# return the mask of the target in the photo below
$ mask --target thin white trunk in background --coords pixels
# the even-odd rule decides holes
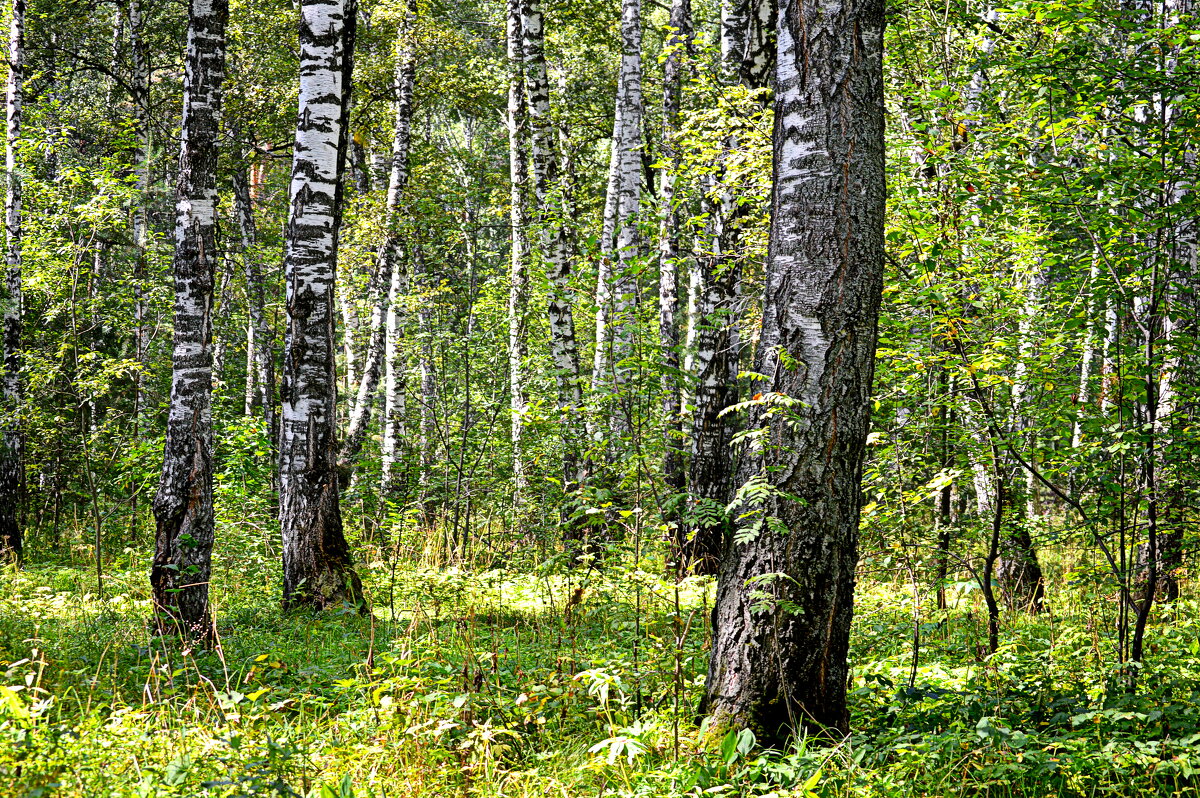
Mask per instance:
[[[520,0],[507,0],[506,45],[509,73],[507,120],[509,146],[511,239],[508,310],[508,348],[512,457],[515,500],[519,501],[528,484],[523,461],[523,441],[524,417],[527,409],[524,370],[525,345],[524,338],[525,316],[529,290],[526,198],[528,179],[528,162],[525,148],[527,132],[524,81],[522,14]]]
[[[400,441],[404,439],[405,399],[405,371],[403,363],[399,361],[403,330],[398,304],[402,289],[402,274],[400,269],[393,269],[389,289],[385,349],[384,406],[382,422],[381,465],[381,490],[385,497],[397,494],[400,487]]]
[[[433,468],[435,460],[437,383],[434,369],[433,324],[433,298],[437,289],[425,262],[422,249],[415,245],[412,250],[412,261],[415,281],[420,295],[417,314],[419,345],[418,349],[419,395],[419,448],[418,491],[424,522],[431,523],[433,519]]]
[[[573,312],[573,294],[570,284],[572,267],[568,236],[567,187],[560,167],[556,136],[550,117],[550,87],[544,51],[545,42],[544,19],[538,0],[522,0],[522,44],[536,206],[536,224],[540,234],[541,254],[550,284],[550,295],[547,309],[551,354],[555,375],[561,432],[564,448],[563,471],[567,489],[578,480],[579,448],[578,416],[583,400],[580,378],[580,364]]]
[[[1028,399],[1032,387],[1030,364],[1034,357],[1037,346],[1035,321],[1039,318],[1047,277],[1044,264],[1039,261],[1034,270],[1028,277],[1025,293],[1025,302],[1018,325],[1018,358],[1014,371],[1012,392],[1013,404],[1011,428],[1027,439],[1025,443],[1028,452],[1036,451],[1030,430],[1032,424]],[[1032,518],[1037,516],[1040,503],[1038,499],[1040,485],[1029,469],[1021,469],[1021,474],[1026,482],[1026,516]]]
[[[283,542],[284,606],[336,607],[346,604],[362,607],[363,592],[343,531],[337,471],[335,296],[337,258],[343,201],[356,15],[354,0],[303,0],[301,5],[299,109],[289,190],[290,202],[285,261],[288,315],[281,394],[282,404],[280,439],[280,518]]]
[[[363,444],[377,397],[381,372],[384,364],[388,333],[387,320],[391,311],[393,276],[396,271],[400,237],[398,228],[400,203],[408,182],[411,141],[411,125],[416,66],[414,41],[416,16],[415,3],[410,2],[396,45],[396,63],[393,86],[396,93],[393,145],[385,210],[385,237],[378,250],[370,290],[373,301],[368,348],[344,440],[339,455],[339,470],[344,484],[348,481]]]
[[[133,158],[138,165],[137,200],[132,213],[132,231],[134,244],[137,248],[137,259],[134,270],[135,358],[139,367],[134,376],[135,408],[135,423],[140,427],[146,427],[149,404],[144,385],[144,370],[148,356],[150,329],[146,294],[148,252],[150,245],[149,226],[146,206],[151,185],[151,159],[152,133],[149,117],[149,96],[151,76],[148,49],[145,42],[140,0],[128,0],[126,12],[129,24],[130,46],[133,64],[131,88],[139,146]]]
[[[384,350],[384,406],[382,416],[382,466],[381,489],[385,497],[396,494],[401,486],[399,469],[400,441],[404,438],[405,400],[405,366],[399,359],[403,328],[398,304],[403,288],[402,270],[395,264],[397,241],[390,241],[392,265],[389,279]],[[408,177],[408,156],[411,146],[412,97],[415,85],[415,33],[417,8],[415,2],[409,2],[402,35],[397,39],[397,74],[396,79],[397,101],[395,110],[393,150],[389,173],[388,207],[398,210],[400,197]],[[397,223],[393,211],[392,226]]]
[[[1097,305],[1096,288],[1099,277],[1101,253],[1094,251],[1088,277],[1087,300],[1085,312],[1085,326],[1083,347],[1080,366],[1080,376],[1076,396],[1077,419],[1073,422],[1071,445],[1072,449],[1078,449],[1082,441],[1082,417],[1090,403],[1091,395],[1091,379],[1097,347]]]
[[[250,180],[245,165],[234,168],[232,184],[243,262],[248,313],[253,334],[248,336],[248,346],[253,350],[253,364],[256,370],[256,380],[247,380],[248,389],[253,383],[257,382],[257,399],[261,405],[263,418],[273,455],[278,449],[278,429],[275,399],[274,334],[266,315],[266,295],[262,265],[256,252],[257,236]],[[253,399],[247,407],[247,415],[253,412]]]
[[[345,391],[350,394],[354,394],[354,388],[358,383],[355,343],[359,328],[357,316],[346,288],[346,282],[342,279],[335,287],[337,304],[341,314],[343,323],[342,345],[343,353],[343,363],[345,379]]]
[[[671,493],[680,495],[686,488],[686,479],[682,446],[682,389],[680,374],[679,263],[685,258],[680,241],[680,231],[684,224],[684,215],[675,205],[675,181],[682,164],[675,137],[679,130],[685,59],[689,56],[692,34],[692,12],[690,0],[672,0],[663,75],[663,145],[666,164],[660,171],[659,201],[660,205],[659,258],[659,323],[660,343],[664,369],[662,409],[665,420],[663,474]],[[676,534],[683,534],[681,524]]]
[[[253,318],[248,316],[245,332],[245,359],[244,364],[245,378],[243,402],[243,415],[248,418],[252,416],[254,408],[254,404],[257,393],[257,384],[255,358],[255,329]]]
[[[225,384],[224,373],[226,351],[229,343],[227,330],[232,304],[231,280],[234,269],[231,254],[226,247],[221,254],[223,266],[212,312],[212,370],[211,377],[213,390],[217,391]]]
[[[23,93],[25,0],[13,0],[11,7],[8,56],[9,66],[6,101],[5,212],[5,273],[4,292],[0,296],[0,315],[2,346],[0,353],[0,565],[5,561],[21,562],[24,542],[19,510],[23,464],[21,417],[23,395],[20,371],[22,362],[22,180],[17,157],[17,147],[21,132]]]
[[[629,368],[619,364],[632,350],[632,324],[629,314],[635,300],[636,282],[631,272],[638,254],[637,226],[641,196],[642,118],[643,114],[640,0],[621,0],[621,56],[617,90],[609,181],[602,244],[602,257],[597,293],[596,349],[593,373],[593,394],[603,395],[608,385],[617,392],[629,381]],[[627,425],[623,412],[609,412],[614,432],[622,435]]]

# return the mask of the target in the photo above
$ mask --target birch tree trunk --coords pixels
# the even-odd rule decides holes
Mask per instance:
[[[686,540],[681,542],[685,559],[697,573],[717,574],[728,525],[724,509],[729,500],[734,467],[731,420],[721,415],[737,398],[738,347],[736,329],[736,308],[741,267],[739,225],[744,214],[729,191],[718,187],[725,176],[719,171],[708,194],[716,196],[705,200],[709,226],[706,236],[708,250],[693,261],[695,292],[692,323],[694,393],[689,476],[690,526]],[[772,60],[763,53],[768,33],[761,28],[772,20],[769,12],[761,10],[759,0],[725,0],[721,7],[721,49],[723,80],[729,86],[740,82],[751,89],[768,86],[769,76],[763,71]],[[723,143],[726,154],[735,150],[739,144],[732,136]]]
[[[12,0],[9,45],[9,69],[6,104],[7,127],[6,131],[5,256],[6,268],[4,292],[0,305],[3,327],[3,358],[0,362],[3,372],[0,376],[0,563],[6,560],[20,564],[23,556],[24,540],[19,511],[22,488],[23,455],[22,448],[22,383],[20,374],[22,359],[22,181],[17,158],[17,149],[22,123],[25,0]]]
[[[127,14],[134,73],[131,78],[132,99],[136,116],[139,142],[135,160],[138,164],[137,202],[132,215],[132,234],[138,252],[134,271],[135,313],[135,357],[139,367],[134,376],[135,406],[135,423],[140,429],[149,423],[147,417],[149,404],[144,385],[144,371],[148,355],[150,329],[146,296],[147,258],[150,244],[149,227],[146,207],[151,186],[151,128],[149,118],[150,71],[148,50],[145,44],[140,0],[128,0]],[[136,513],[136,493],[132,503],[131,513]]]
[[[408,182],[411,139],[411,125],[416,66],[413,40],[416,10],[415,3],[409,2],[404,25],[398,35],[396,49],[394,131],[387,197],[385,207],[385,237],[377,252],[371,290],[374,302],[370,324],[369,345],[345,437],[339,455],[339,471],[343,486],[349,483],[354,465],[360,453],[376,402],[387,343],[390,303],[395,292],[393,287],[399,243],[398,221],[400,202]]]
[[[693,31],[691,0],[672,0],[668,33],[664,46],[666,51],[663,76],[663,143],[666,166],[660,173],[659,199],[660,203],[659,268],[659,329],[664,371],[662,408],[665,421],[664,434],[664,475],[669,491],[677,496],[686,490],[685,462],[681,446],[683,436],[682,421],[682,387],[680,382],[679,263],[684,258],[679,233],[684,223],[683,215],[675,205],[675,178],[681,167],[681,161],[674,138],[679,130],[685,55],[689,52]]]
[[[225,363],[230,334],[228,329],[232,305],[231,287],[234,268],[233,260],[228,250],[218,242],[214,245],[220,249],[223,265],[214,298],[211,327],[212,349],[211,379],[213,392],[220,392],[225,385],[224,372]]]
[[[625,91],[618,91],[618,104],[622,104],[620,130],[616,131],[618,183],[616,252],[617,256],[613,278],[613,349],[611,357],[614,389],[619,393],[629,381],[632,369],[621,362],[632,353],[633,320],[631,316],[636,295],[636,279],[633,273],[639,246],[638,226],[641,198],[642,172],[642,123],[643,111],[641,50],[642,46],[641,0],[623,0],[621,23],[622,52],[620,84]],[[623,412],[613,413],[615,434],[628,432],[628,420]]]
[[[1036,511],[1035,499],[1039,484],[1028,469],[1022,469],[1021,477],[1025,480],[1024,497],[1020,490],[998,489],[997,496],[1012,496],[1012,500],[1019,502],[1023,500],[1025,507],[1013,507],[1015,515],[1005,527],[1000,541],[999,558],[996,564],[996,577],[1011,608],[1038,612],[1042,609],[1044,594],[1043,575],[1028,526]],[[1040,263],[1028,279],[1024,309],[1019,323],[1018,362],[1013,375],[1013,414],[1011,426],[1022,437],[1030,458],[1035,449],[1029,414],[1028,399],[1031,377],[1029,363],[1035,352],[1035,320],[1040,314],[1046,276],[1044,266]],[[1016,464],[1000,465],[1007,470],[1012,470]],[[999,508],[999,512],[1004,513],[1006,508]]]
[[[568,216],[567,189],[560,173],[555,133],[550,118],[550,89],[544,50],[544,19],[538,0],[523,0],[522,5],[522,42],[536,207],[536,225],[540,233],[540,244],[550,284],[548,307],[551,357],[554,364],[558,406],[564,451],[563,468],[564,490],[569,492],[580,479],[579,448],[582,435],[578,421],[583,400],[580,379],[580,364],[573,312],[573,299],[570,283],[572,268],[566,220]]]
[[[385,364],[381,487],[384,497],[396,495],[402,485],[399,467],[400,442],[403,436],[405,414],[405,369],[399,358],[403,330],[398,305],[403,286],[401,271],[393,263],[388,293],[384,360]],[[406,35],[398,41],[398,69],[397,84],[396,131],[389,182],[389,193],[393,184],[398,187],[396,200],[389,194],[389,207],[394,202],[398,205],[399,193],[407,182],[408,155],[411,145],[412,95],[415,84],[415,47],[413,41],[416,19],[416,3],[409,3],[406,21]],[[403,170],[402,180],[396,170]],[[402,144],[403,160],[399,159]]]
[[[1072,426],[1071,448],[1076,451],[1082,443],[1082,417],[1091,400],[1091,381],[1097,346],[1097,321],[1094,317],[1098,315],[1097,286],[1099,279],[1101,254],[1097,247],[1093,254],[1088,279],[1084,339],[1080,365],[1080,376],[1075,401],[1079,413]]]
[[[418,362],[420,385],[419,404],[419,446],[420,466],[418,476],[418,488],[423,522],[431,524],[434,516],[433,469],[435,460],[437,381],[434,369],[433,326],[433,313],[432,304],[435,286],[433,278],[424,259],[423,252],[419,246],[415,246],[412,253],[415,278],[422,297],[417,311],[418,331],[420,340]]]
[[[382,421],[381,464],[381,492],[385,498],[398,495],[402,487],[402,477],[400,469],[401,441],[404,437],[405,403],[405,369],[400,360],[400,349],[403,333],[398,305],[401,293],[401,271],[393,268],[389,290],[385,345],[384,408]]]
[[[177,191],[174,268],[175,312],[173,350],[172,390],[161,476],[153,504],[156,525],[156,550],[150,574],[158,631],[209,640],[213,633],[208,601],[211,554],[214,538],[211,406],[212,382],[212,309],[216,252],[217,150],[226,51],[225,32],[228,16],[228,0],[191,0],[186,54],[180,168]]]
[[[308,604],[319,609],[349,603],[365,609],[360,579],[354,569],[342,526],[336,463],[335,279],[342,206],[355,25],[355,0],[304,0],[301,6],[299,107],[290,190],[290,208],[285,259],[288,319],[283,372],[280,447],[280,510],[283,544],[284,608]]]
[[[266,316],[266,295],[262,265],[256,253],[257,233],[246,165],[242,164],[234,168],[232,180],[233,195],[241,243],[248,309],[253,333],[252,348],[253,365],[257,373],[257,396],[273,452],[278,450],[278,426],[274,392],[275,386],[274,357],[274,333]]]
[[[749,421],[757,435],[740,468],[739,533],[724,560],[714,612],[714,641],[703,707],[711,716],[711,733],[719,736],[729,728],[753,727],[763,743],[774,744],[800,728],[828,727],[844,733],[848,724],[846,694],[862,471],[883,267],[884,169],[882,56],[883,4],[880,0],[780,0],[775,108],[773,213],[763,306],[763,327],[754,370],[769,377],[757,387],[762,396]]]
[[[610,168],[602,242],[602,257],[597,289],[596,350],[594,360],[592,386],[594,394],[601,395],[609,384],[618,393],[629,379],[629,369],[618,365],[632,350],[632,329],[629,315],[634,299],[635,283],[630,272],[637,255],[637,217],[640,209],[641,187],[642,55],[641,0],[621,0],[621,33],[622,55],[619,69]],[[620,411],[610,414],[614,434],[621,436],[626,430],[626,420]]]
[[[527,488],[527,479],[522,458],[524,418],[526,411],[526,389],[524,375],[524,329],[529,286],[526,200],[529,166],[526,152],[527,124],[523,72],[523,32],[521,0],[507,0],[506,45],[509,73],[507,120],[510,175],[510,214],[511,236],[508,311],[508,355],[510,398],[510,422],[514,484],[514,499],[517,503]]]
[[[1162,270],[1167,276],[1161,311],[1162,366],[1158,369],[1156,413],[1153,432],[1157,439],[1157,470],[1159,526],[1155,548],[1158,560],[1156,589],[1160,600],[1173,601],[1179,597],[1179,570],[1183,564],[1187,478],[1178,472],[1177,437],[1185,416],[1178,412],[1194,392],[1196,380],[1194,337],[1197,331],[1194,302],[1200,290],[1198,223],[1193,212],[1180,214],[1176,209],[1191,203],[1197,169],[1197,150],[1194,142],[1188,141],[1181,154],[1182,168],[1177,176],[1161,188],[1160,200],[1163,210],[1177,216],[1160,235],[1160,248],[1169,260]],[[1163,138],[1179,137],[1178,123],[1183,112],[1175,98],[1165,94],[1156,94],[1157,117],[1163,129]],[[1193,10],[1194,0],[1166,0],[1161,7],[1163,29],[1177,29]],[[1174,78],[1178,75],[1180,51],[1177,43],[1167,49],[1161,68],[1167,77]],[[1143,559],[1149,557],[1148,544]],[[1145,573],[1147,564],[1139,563]]]

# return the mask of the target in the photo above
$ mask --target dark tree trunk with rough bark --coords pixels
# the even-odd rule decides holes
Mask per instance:
[[[739,528],[723,564],[714,614],[714,642],[703,707],[711,716],[713,735],[735,727],[751,727],[764,743],[777,743],[799,728],[847,730],[847,656],[853,605],[861,482],[882,275],[885,186],[884,169],[882,61],[883,0],[821,0],[812,4],[780,0],[775,108],[773,213],[763,308],[763,329],[754,370],[768,377],[756,387],[758,402],[749,421],[754,436],[740,468]]]
[[[162,471],[153,506],[157,526],[155,555],[150,574],[158,631],[205,639],[213,635],[208,600],[214,534],[211,405],[212,381],[212,310],[216,261],[217,143],[225,63],[225,31],[228,18],[228,0],[191,0],[184,91],[180,172],[177,187],[174,269],[175,302],[172,388]]]
[[[2,321],[3,350],[0,362],[0,561],[22,562],[24,540],[19,513],[23,471],[21,415],[22,385],[20,373],[22,340],[22,181],[16,157],[17,143],[21,132],[23,91],[25,0],[12,0],[9,45],[9,73],[7,89],[7,122],[5,220],[6,242],[5,253],[6,271],[4,292],[0,297],[0,317]]]
[[[297,121],[285,263],[288,319],[281,391],[282,417],[280,436],[280,514],[283,543],[283,607],[307,605],[322,609],[348,603],[363,608],[362,588],[343,532],[337,471],[336,408],[335,280],[346,155],[356,13],[354,0],[305,0],[301,5],[299,117]]]

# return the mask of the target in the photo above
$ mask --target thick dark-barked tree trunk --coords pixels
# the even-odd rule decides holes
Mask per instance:
[[[309,605],[320,609],[348,603],[363,606],[362,590],[343,531],[338,487],[336,421],[335,279],[347,143],[355,21],[355,0],[305,0],[301,5],[299,107],[290,190],[290,206],[285,263],[288,319],[281,391],[282,415],[280,438],[280,514],[283,543],[283,607]]]
[[[179,177],[177,187],[174,268],[175,299],[172,386],[162,471],[153,506],[156,523],[156,549],[150,576],[158,630],[204,639],[213,634],[208,602],[211,555],[214,538],[211,405],[213,287],[216,262],[217,146],[225,62],[225,31],[228,18],[228,0],[190,0]]]
[[[19,506],[22,486],[22,431],[20,422],[22,389],[20,374],[22,337],[22,182],[17,163],[16,150],[22,123],[25,0],[13,0],[11,8],[7,102],[5,225],[6,237],[5,257],[6,269],[4,292],[0,297],[0,317],[2,321],[3,350],[0,362],[0,561],[21,562],[23,554],[23,531],[20,524]]]
[[[750,727],[764,742],[776,743],[798,728],[847,729],[846,686],[857,547],[860,488],[882,276],[884,204],[885,199],[882,73],[883,0],[780,0],[775,108],[773,213],[763,306],[763,329],[754,370],[769,377],[755,388],[762,395],[749,421],[758,434],[738,471],[744,490],[737,536],[724,561],[714,613],[714,642],[703,707],[711,716],[715,735],[730,727]]]

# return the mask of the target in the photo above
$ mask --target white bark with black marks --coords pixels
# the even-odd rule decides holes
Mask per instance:
[[[682,163],[675,139],[679,129],[685,62],[689,54],[693,32],[691,0],[671,0],[669,30],[664,46],[666,50],[663,69],[663,144],[666,166],[660,172],[659,197],[660,209],[659,260],[659,327],[663,369],[662,409],[665,421],[663,472],[670,492],[678,497],[686,488],[685,466],[682,445],[682,387],[680,381],[680,338],[679,265],[686,257],[681,242],[680,232],[685,223],[684,214],[676,207],[675,180]]]
[[[301,4],[299,109],[290,186],[290,205],[285,262],[288,317],[281,391],[282,413],[280,436],[280,514],[283,542],[284,606],[336,607],[345,603],[364,607],[360,580],[354,569],[343,531],[336,463],[336,423],[335,280],[343,195],[355,27],[355,0],[306,0]]]
[[[260,404],[264,421],[273,452],[277,450],[277,416],[275,398],[274,334],[266,315],[266,293],[262,266],[256,253],[257,233],[250,184],[245,165],[234,168],[232,183],[233,195],[242,252],[246,295],[252,335],[248,335],[249,354],[256,373],[257,394],[248,398],[247,414],[251,413],[254,399]]]
[[[640,0],[622,0],[620,29],[622,54],[619,67],[609,179],[601,244],[602,249],[597,288],[596,344],[591,388],[594,394],[602,395],[609,390],[619,391],[629,380],[629,368],[620,365],[632,350],[632,321],[629,317],[635,298],[636,284],[631,272],[638,254],[638,217],[640,209],[642,173],[642,32]],[[616,411],[609,414],[612,429],[618,436],[624,433],[626,425],[623,413]]]
[[[555,131],[550,120],[550,89],[545,53],[544,17],[538,0],[524,0],[521,4],[522,46],[536,208],[535,223],[540,232],[541,253],[550,283],[550,293],[547,310],[550,335],[550,350],[554,369],[564,451],[563,471],[566,488],[578,481],[580,434],[578,421],[583,399],[580,378],[580,364],[573,312],[573,293],[570,286],[572,267],[567,224],[567,188],[560,173]]]
[[[529,255],[527,201],[529,170],[526,148],[527,128],[523,55],[523,33],[521,0],[507,0],[506,45],[509,74],[508,104],[506,117],[509,143],[511,240],[508,309],[508,356],[510,399],[510,422],[514,492],[517,502],[526,489],[528,481],[523,461],[524,418],[527,408],[524,368],[525,346],[525,315],[528,302],[529,283],[528,260]]]
[[[22,362],[22,179],[17,153],[21,133],[25,52],[24,45],[25,0],[12,0],[8,57],[9,67],[6,102],[5,213],[5,272],[4,291],[0,298],[0,334],[3,338],[0,356],[0,563],[6,560],[20,563],[23,557],[24,539],[20,521],[19,506],[23,479],[22,398],[21,366]]]
[[[157,626],[161,633],[173,632],[192,638],[209,639],[213,632],[208,602],[211,553],[214,540],[212,411],[212,313],[215,267],[219,259],[216,241],[216,226],[218,138],[226,53],[225,31],[228,18],[228,0],[191,0],[186,52],[180,166],[176,197],[174,276],[175,299],[171,397],[161,476],[153,504],[156,525],[156,549],[150,575]]]
[[[369,344],[351,412],[347,429],[339,454],[339,470],[343,485],[348,484],[369,427],[377,396],[387,348],[388,320],[392,313],[390,304],[393,294],[393,275],[396,270],[400,240],[398,229],[400,202],[408,182],[411,141],[411,126],[416,67],[414,42],[416,6],[410,1],[403,26],[397,37],[394,88],[396,95],[393,144],[385,211],[385,236],[378,249],[370,288],[373,304],[369,330]]]

